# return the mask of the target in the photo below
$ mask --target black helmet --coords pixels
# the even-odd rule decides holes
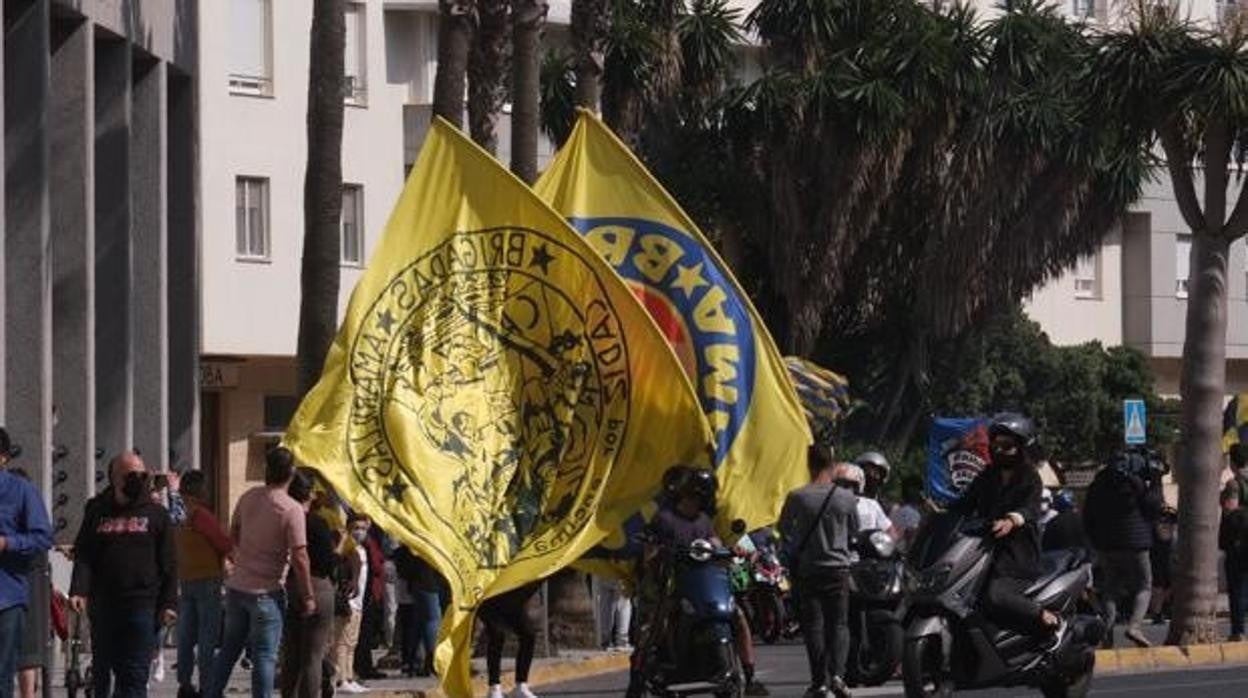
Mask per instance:
[[[1006,435],[1017,439],[1024,448],[1029,448],[1035,445],[1036,437],[1034,425],[1031,419],[1019,413],[1013,412],[1005,412],[995,415],[990,421],[988,432],[990,438],[999,435]]]
[[[663,488],[664,494],[670,497],[676,497],[683,490],[691,475],[692,468],[681,465],[677,465],[669,468],[665,473],[663,477]]]
[[[713,503],[716,490],[716,482],[714,474],[710,470],[690,466],[678,465],[668,469],[663,478],[663,485],[664,493],[673,501],[685,496],[693,496],[701,498],[708,505]]]

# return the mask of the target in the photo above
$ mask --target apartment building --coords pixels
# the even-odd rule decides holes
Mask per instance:
[[[295,354],[300,296],[299,283],[303,233],[303,183],[306,160],[306,118],[311,2],[276,0],[215,0],[198,3],[200,76],[199,111],[201,130],[202,328],[200,382],[200,461],[216,491],[216,500],[222,509],[263,477],[263,452],[279,439],[295,408]],[[344,308],[419,152],[430,119],[437,51],[437,0],[360,0],[347,2],[345,67],[347,75],[343,149],[343,204],[340,308]],[[551,1],[546,36],[547,45],[565,42],[570,0]],[[509,107],[505,107],[499,124],[500,162],[509,163]],[[542,142],[538,158],[544,162],[553,154],[550,143]]]
[[[1093,254],[1081,260],[1066,274],[1034,292],[1027,304],[1027,311],[1058,345],[1098,341],[1107,346],[1126,344],[1146,353],[1158,379],[1158,391],[1164,395],[1178,397],[1185,324],[1191,243],[1190,231],[1180,215],[1166,173],[1160,171],[1146,187],[1143,198]],[[1232,245],[1228,277],[1227,394],[1248,391],[1248,247],[1242,239]],[[1248,5],[1241,0],[1182,0],[1176,4],[1194,20],[1212,24],[1228,21]],[[1112,22],[1119,0],[1071,0],[1070,11]],[[1240,183],[1233,182],[1229,196],[1238,196]]]

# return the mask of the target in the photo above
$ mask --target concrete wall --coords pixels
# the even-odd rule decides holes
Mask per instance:
[[[195,295],[198,232],[193,218],[196,122],[185,106],[194,101],[197,47],[195,3],[188,0],[10,0],[4,3],[4,226],[0,304],[6,330],[0,334],[0,420],[25,450],[19,462],[46,496],[58,540],[72,539],[86,499],[94,493],[102,463],[124,449],[140,448],[152,469],[195,466],[197,387],[192,365],[198,353],[197,308],[178,305],[170,290]],[[191,279],[171,288],[167,281],[171,266]],[[193,445],[176,458],[169,453],[174,442]]]

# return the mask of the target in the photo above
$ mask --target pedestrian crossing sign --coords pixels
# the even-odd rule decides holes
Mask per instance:
[[[1124,429],[1124,440],[1127,445],[1141,445],[1146,443],[1146,406],[1143,399],[1128,399],[1123,401]]]

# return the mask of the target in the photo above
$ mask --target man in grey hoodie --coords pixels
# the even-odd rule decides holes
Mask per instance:
[[[805,695],[809,698],[823,698],[830,694],[842,698],[850,694],[843,679],[850,645],[848,627],[851,545],[859,527],[853,490],[837,485],[838,473],[846,464],[834,464],[830,447],[815,445],[810,448],[808,460],[813,482],[790,493],[781,512],[780,528],[796,569],[795,587],[800,596],[799,613],[811,671],[811,686]]]

